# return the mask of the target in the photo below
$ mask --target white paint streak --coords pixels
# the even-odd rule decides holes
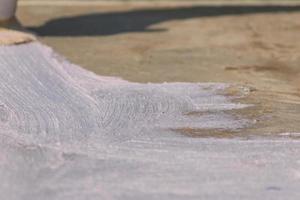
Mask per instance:
[[[101,142],[117,141],[122,142],[132,138],[155,137],[167,137],[161,132],[171,132],[167,129],[191,127],[202,129],[218,128],[225,129],[235,129],[245,127],[246,121],[242,119],[235,119],[231,116],[220,111],[224,110],[242,108],[246,105],[232,103],[229,98],[215,94],[219,90],[224,89],[227,85],[217,84],[196,84],[182,83],[144,84],[132,83],[115,78],[97,76],[69,63],[52,52],[53,51],[36,43],[14,47],[4,47],[0,49],[1,63],[1,72],[0,99],[2,103],[2,127],[8,127],[19,134],[36,135],[36,140],[47,143],[52,142],[69,142],[76,139],[86,138],[94,134],[102,138]],[[210,114],[198,116],[187,116],[183,114],[194,111],[205,112],[210,111]]]
[[[279,189],[282,185],[287,186],[282,193],[297,197],[294,185],[288,185],[293,181],[297,164],[291,157],[285,157],[286,153],[300,159],[298,155],[295,150],[300,148],[298,142],[290,142],[287,149],[285,141],[263,141],[259,142],[247,141],[203,139],[188,138],[172,131],[171,129],[191,127],[201,129],[223,129],[228,130],[237,129],[249,125],[249,121],[223,112],[232,109],[240,109],[248,105],[233,103],[229,98],[217,93],[228,85],[220,84],[199,84],[181,83],[147,84],[131,83],[120,79],[98,76],[70,63],[59,57],[48,48],[38,43],[0,48],[0,199],[12,200],[17,199],[31,200],[40,199],[193,199],[231,199],[237,194],[245,199],[267,198],[276,197],[266,189]],[[293,171],[287,171],[286,162],[293,162]],[[202,111],[202,115],[184,115],[188,112]],[[273,177],[274,172],[277,176]]]

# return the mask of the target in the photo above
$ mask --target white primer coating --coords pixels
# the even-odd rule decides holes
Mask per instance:
[[[52,52],[52,50],[36,43],[14,47],[4,47],[0,48],[1,64],[0,76],[1,80],[0,91],[0,104],[2,108],[0,115],[3,119],[0,127],[9,129],[17,132],[36,136],[39,143],[60,142],[69,142],[79,137],[94,135],[101,137],[101,142],[117,141],[122,142],[132,139],[148,137],[167,137],[171,129],[183,128],[208,129],[235,129],[244,127],[248,121],[244,119],[236,119],[232,116],[221,112],[227,110],[243,108],[248,105],[232,103],[230,99],[222,95],[218,95],[217,92],[226,88],[226,84],[196,84],[184,83],[144,84],[132,83],[116,78],[98,76],[69,63]],[[194,111],[206,113],[198,116],[183,115]]]
[[[16,9],[17,0],[0,0],[0,20],[4,20],[12,18],[14,16]]]
[[[248,105],[233,103],[230,98],[219,94],[228,85],[204,83],[200,84],[182,83],[147,84],[132,83],[116,78],[98,76],[79,67],[69,63],[38,42],[18,46],[0,47],[0,199],[13,200],[46,200],[127,199],[235,199],[236,194],[244,199],[282,199],[280,195],[272,193],[273,190],[284,190],[280,193],[297,199],[298,188],[294,181],[300,178],[296,160],[300,158],[298,142],[290,142],[286,148],[286,141],[253,141],[198,139],[186,137],[171,130],[178,128],[220,129],[232,130],[248,126],[249,120],[222,112],[227,110],[244,108]],[[199,111],[201,115],[185,115],[185,113]]]

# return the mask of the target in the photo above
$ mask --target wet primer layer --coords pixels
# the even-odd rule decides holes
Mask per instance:
[[[251,141],[198,139],[187,137],[174,131],[182,129],[213,130],[236,130],[251,125],[249,120],[229,114],[228,110],[245,108],[247,105],[232,102],[231,97],[219,94],[229,85],[204,83],[200,84],[182,83],[146,84],[131,83],[117,78],[98,76],[68,62],[56,54],[50,49],[38,43],[0,48],[0,199],[150,199],[219,199],[230,199],[237,193],[247,198],[266,197],[274,197],[269,188],[275,188],[296,197],[295,184],[289,184],[299,177],[296,159],[283,156],[288,153],[299,158],[299,154],[294,154],[299,147],[298,142],[290,142],[289,147],[285,149],[285,141]],[[198,113],[202,115],[189,115],[185,113]],[[293,167],[286,164],[293,161]],[[278,175],[273,178],[273,172]]]
[[[132,83],[115,78],[97,76],[76,66],[69,63],[55,54],[50,49],[36,43],[14,47],[4,47],[0,49],[1,63],[1,75],[0,96],[2,111],[0,115],[3,119],[1,125],[3,131],[4,127],[19,134],[26,134],[34,137],[37,143],[62,142],[70,143],[88,139],[94,135],[101,138],[101,143],[109,143],[113,141],[123,142],[132,139],[154,137],[168,137],[169,129],[183,128],[187,127],[201,129],[237,129],[246,126],[248,120],[242,119],[236,119],[232,116],[221,112],[227,110],[243,108],[248,105],[232,103],[230,98],[216,94],[228,86],[221,84],[196,84],[182,83],[144,84]],[[190,116],[183,113],[200,112],[208,113],[201,116]]]

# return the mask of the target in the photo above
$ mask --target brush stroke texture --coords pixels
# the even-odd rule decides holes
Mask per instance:
[[[219,94],[229,85],[204,83],[200,84],[184,83],[144,84],[132,83],[116,78],[98,76],[66,61],[47,47],[36,42],[17,46],[0,47],[0,199],[14,200],[21,199],[27,200],[44,199],[158,199],[234,199],[236,194],[245,199],[278,197],[271,192],[278,191],[291,197],[299,197],[294,183],[300,176],[298,170],[299,148],[298,142],[289,142],[289,148],[285,147],[285,141],[253,141],[198,139],[186,137],[171,130],[183,128],[236,130],[251,125],[249,120],[229,114],[223,111],[243,108],[247,105],[232,102],[232,98]],[[202,115],[185,115],[191,112],[198,112]],[[286,156],[288,154],[296,157]]]

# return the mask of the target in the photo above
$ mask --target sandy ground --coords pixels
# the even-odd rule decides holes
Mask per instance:
[[[242,135],[264,134],[300,131],[300,34],[300,9],[300,5],[288,4],[281,5],[249,4],[231,4],[210,5],[198,3],[154,3],[144,3],[143,4],[123,3],[72,6],[68,5],[48,6],[29,4],[21,5],[18,10],[18,16],[26,27],[39,35],[41,40],[52,47],[73,62],[101,75],[118,76],[130,81],[141,82],[226,82],[247,85],[252,88],[251,95],[244,101],[256,104],[255,108],[247,110],[241,114],[253,117],[257,122],[257,126],[252,130],[244,130]]]

